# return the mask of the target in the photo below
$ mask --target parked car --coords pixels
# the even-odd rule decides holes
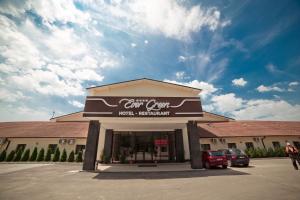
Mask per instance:
[[[223,151],[226,156],[227,159],[230,166],[237,166],[241,165],[246,167],[249,166],[250,159],[249,158],[246,153],[242,150],[234,148],[231,148],[227,149],[222,149],[219,151]]]
[[[228,165],[228,163],[226,157],[223,151],[215,151],[210,150],[206,151],[203,151],[202,154],[202,161],[204,165],[204,167],[208,169],[212,167],[222,166],[222,168],[226,169]]]

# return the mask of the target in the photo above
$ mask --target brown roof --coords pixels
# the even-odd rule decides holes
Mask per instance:
[[[4,122],[0,124],[0,137],[21,138],[34,138],[38,137],[43,138],[85,138],[87,137],[89,122]]]
[[[298,121],[290,122],[292,121],[231,121],[227,122],[203,123],[198,123],[200,137],[212,138],[213,137],[222,137],[251,136],[249,137],[258,136],[283,136],[287,135],[292,136],[300,136],[300,122]]]

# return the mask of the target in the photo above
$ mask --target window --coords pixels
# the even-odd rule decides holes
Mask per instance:
[[[85,148],[85,145],[76,145],[75,155],[76,154],[77,154],[81,151],[82,153]]]
[[[210,144],[201,144],[201,148],[203,151],[208,150],[212,149],[210,148]]]
[[[57,147],[57,144],[49,144],[48,147],[51,151],[51,153],[52,155],[55,151]]]
[[[237,148],[236,143],[228,143],[228,148]]]
[[[245,144],[247,149],[252,149],[250,148],[254,149],[254,147],[253,142],[246,142]]]
[[[299,150],[300,150],[300,142],[297,141],[293,141],[294,146]]]
[[[280,148],[281,146],[279,142],[277,141],[273,141],[272,143],[274,148],[277,149],[275,148]]]
[[[18,150],[24,151],[24,150],[26,146],[26,144],[18,144],[16,148],[16,152],[20,151]]]
[[[169,152],[166,150],[168,150],[166,146],[161,146],[161,152]]]

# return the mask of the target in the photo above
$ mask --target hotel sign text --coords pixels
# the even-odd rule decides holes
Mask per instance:
[[[194,117],[202,116],[202,109],[200,99],[196,97],[131,97],[93,96],[88,96],[86,100],[83,117],[88,117],[175,117],[196,116]]]

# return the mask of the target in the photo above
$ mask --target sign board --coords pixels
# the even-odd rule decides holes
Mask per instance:
[[[155,145],[168,145],[168,140],[166,139],[156,139],[154,142]]]
[[[189,117],[203,117],[202,108],[200,98],[196,97],[127,97],[105,96],[88,96],[86,99],[83,117]]]

